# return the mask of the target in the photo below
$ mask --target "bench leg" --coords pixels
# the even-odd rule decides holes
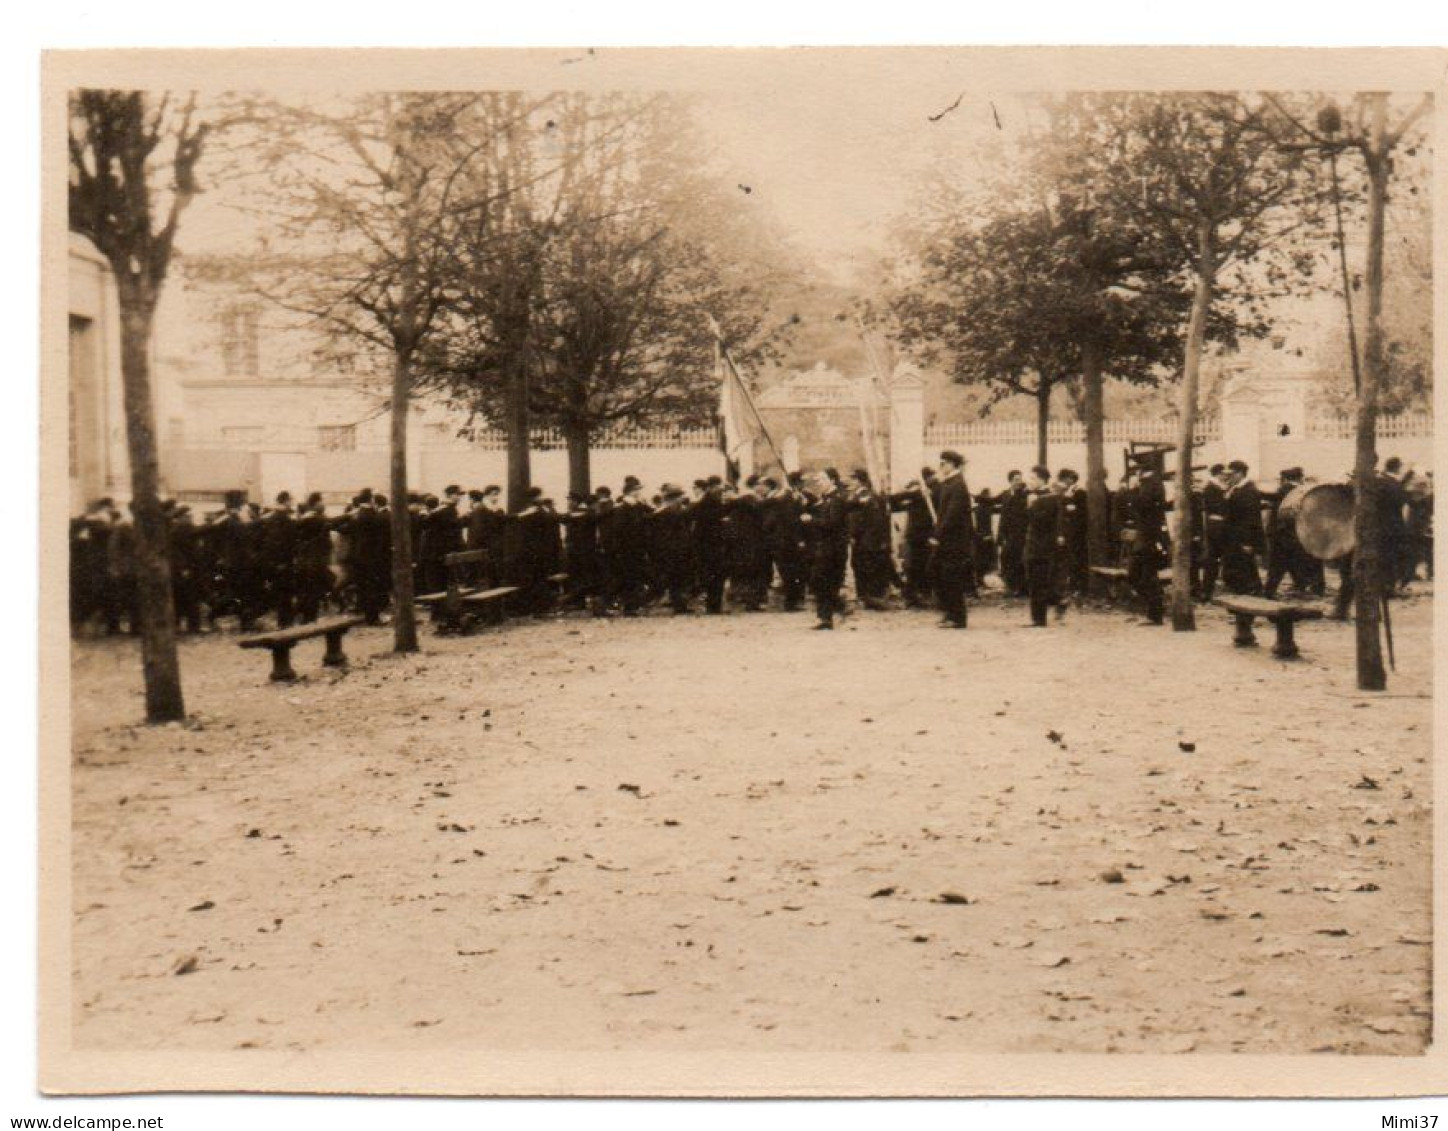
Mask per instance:
[[[348,665],[342,646],[342,640],[346,630],[326,633],[326,650],[323,660],[324,665],[330,667],[344,667]]]
[[[1255,647],[1257,643],[1253,630],[1253,617],[1249,615],[1235,614],[1235,632],[1232,643],[1238,647]]]
[[[1292,618],[1283,616],[1276,620],[1276,640],[1271,653],[1281,659],[1293,659],[1299,657],[1299,651],[1295,643],[1294,622]]]
[[[273,667],[269,680],[277,682],[290,682],[295,681],[297,677],[290,663],[291,644],[274,646],[270,649],[273,661]]]

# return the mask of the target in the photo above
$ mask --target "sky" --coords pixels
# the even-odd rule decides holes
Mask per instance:
[[[803,250],[814,254],[825,269],[842,276],[886,249],[890,226],[908,207],[913,191],[932,167],[943,162],[961,178],[973,178],[986,170],[992,146],[1007,128],[1025,128],[1024,104],[1017,97],[965,94],[944,83],[819,88],[767,87],[702,95],[696,112],[702,129],[716,147],[718,157]]]

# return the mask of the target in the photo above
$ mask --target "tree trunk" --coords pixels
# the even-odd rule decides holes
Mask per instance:
[[[1381,327],[1385,215],[1390,167],[1385,138],[1386,94],[1372,94],[1371,134],[1367,158],[1369,179],[1367,256],[1365,280],[1367,310],[1362,381],[1356,408],[1355,493],[1354,528],[1356,546],[1353,569],[1357,683],[1360,690],[1379,691],[1387,688],[1380,632],[1382,605],[1387,587],[1382,552],[1381,516],[1377,478],[1376,423],[1384,370],[1383,339]]]
[[[184,720],[185,714],[177,650],[167,522],[159,500],[159,467],[149,366],[149,352],[155,296],[142,291],[143,284],[127,281],[118,273],[118,293],[121,309],[121,364],[136,548],[136,580],[147,722],[153,724]]]
[[[531,486],[529,384],[524,358],[520,357],[512,369],[507,382],[504,416],[507,435],[507,510],[515,515],[526,506],[528,491]]]
[[[1099,351],[1095,344],[1088,342],[1083,346],[1082,363],[1083,410],[1086,450],[1087,528],[1088,560],[1091,565],[1107,566],[1111,564],[1108,491],[1104,452],[1104,385]],[[1093,592],[1100,592],[1105,580],[1093,574],[1090,583]]]
[[[409,350],[399,349],[395,356],[391,399],[390,468],[392,558],[394,653],[418,652],[411,536],[411,518],[408,505],[407,440],[411,387],[411,356]]]
[[[1050,415],[1050,396],[1052,384],[1042,376],[1036,393],[1037,401],[1037,446],[1036,463],[1041,466],[1047,466],[1048,450],[1048,430]]]
[[[1173,509],[1172,575],[1170,601],[1171,620],[1174,631],[1194,631],[1196,627],[1191,580],[1192,545],[1194,517],[1191,501],[1192,471],[1200,370],[1206,327],[1214,290],[1215,266],[1214,232],[1210,222],[1204,220],[1199,224],[1197,280],[1189,322],[1179,403],[1179,423],[1175,501]]]
[[[571,493],[587,498],[592,493],[591,480],[591,465],[590,458],[591,430],[586,423],[570,422],[565,428],[569,474],[569,489]]]

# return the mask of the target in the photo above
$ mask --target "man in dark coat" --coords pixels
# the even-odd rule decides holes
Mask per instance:
[[[333,587],[334,579],[331,569],[332,552],[331,531],[322,496],[317,492],[309,496],[296,521],[295,580],[297,613],[300,623],[312,623],[318,618],[322,603]]]
[[[1001,579],[1008,594],[1023,597],[1026,593],[1025,561],[1024,554],[1028,492],[1021,472],[1013,470],[1008,473],[1008,487],[998,501],[998,537]]]
[[[627,476],[624,483],[623,494],[612,511],[612,528],[618,596],[625,616],[637,616],[645,600],[648,577],[649,507],[642,497],[642,484],[636,477]]]
[[[765,547],[761,502],[756,490],[759,481],[752,476],[743,490],[725,489],[725,523],[730,599],[742,605],[747,612],[760,611],[767,597],[763,582],[768,560]]]
[[[1209,469],[1209,477],[1201,491],[1202,541],[1202,557],[1200,574],[1199,595],[1204,602],[1211,600],[1221,574],[1226,528],[1227,492],[1230,482],[1225,465],[1216,462]]]
[[[857,596],[865,608],[878,611],[888,608],[885,600],[894,571],[892,556],[892,535],[887,501],[874,492],[868,473],[861,468],[852,473],[852,493],[850,501],[851,557]]]
[[[939,493],[936,505],[937,517],[931,540],[934,553],[937,594],[942,612],[941,627],[965,628],[967,624],[966,591],[973,572],[974,538],[973,500],[963,478],[964,458],[958,452],[948,450],[941,453],[938,479]]]
[[[561,554],[559,519],[549,499],[545,498],[541,488],[531,487],[528,492],[527,505],[515,517],[518,531],[519,551],[515,584],[520,587],[519,605],[528,615],[543,616],[551,609],[553,595],[551,577],[559,569]]]
[[[487,485],[478,495],[466,518],[466,549],[482,551],[488,555],[477,574],[478,582],[488,589],[501,584],[502,570],[503,534],[507,521],[507,516],[501,505],[501,489],[496,485]]]
[[[926,604],[933,587],[930,580],[930,567],[932,552],[930,541],[934,531],[933,498],[926,493],[934,490],[936,478],[933,468],[923,468],[920,479],[907,483],[904,490],[894,493],[890,499],[891,510],[905,513],[904,550],[904,597],[907,608],[918,608]]]
[[[815,600],[818,622],[815,629],[831,630],[834,626],[834,617],[842,612],[840,590],[843,585],[848,562],[849,546],[848,502],[837,476],[827,471],[819,477],[816,498],[802,516],[802,521],[808,526],[811,544],[810,588]]]
[[[1166,516],[1168,506],[1159,465],[1147,463],[1136,474],[1134,483],[1122,494],[1122,536],[1127,546],[1127,578],[1134,591],[1143,603],[1147,626],[1164,624],[1164,601],[1159,573],[1169,558]]]
[[[391,542],[390,515],[386,509],[386,497],[376,496],[368,489],[356,498],[348,527],[351,560],[350,570],[356,589],[359,611],[370,625],[379,624],[382,611],[387,607],[391,586]]]
[[[785,611],[798,611],[805,592],[806,578],[805,539],[800,519],[803,511],[802,497],[788,483],[782,484],[775,478],[766,478],[763,482],[768,492],[762,506],[763,533],[769,557],[780,576]]]
[[[1041,465],[1031,468],[1023,552],[1032,627],[1044,627],[1048,625],[1047,613],[1054,603],[1060,616],[1064,609],[1060,587],[1062,567],[1065,557],[1066,541],[1062,527],[1062,495],[1059,489],[1052,490],[1049,470]]]
[[[1261,595],[1262,583],[1257,562],[1265,547],[1261,494],[1255,483],[1248,478],[1248,466],[1244,461],[1234,460],[1228,464],[1229,486],[1226,495],[1223,534],[1223,581],[1226,588],[1232,593]]]
[[[277,498],[274,506],[260,518],[257,565],[265,595],[265,605],[275,614],[277,628],[291,627],[295,614],[295,574],[296,526],[289,492],[282,492]]]
[[[1308,592],[1312,589],[1315,562],[1303,547],[1297,534],[1295,514],[1283,514],[1282,504],[1292,492],[1303,485],[1304,473],[1301,468],[1287,468],[1280,471],[1278,487],[1265,498],[1268,539],[1268,567],[1263,596],[1274,600],[1282,583],[1290,575],[1292,588]]]
[[[676,616],[689,613],[689,593],[694,574],[693,545],[690,528],[691,517],[684,491],[675,485],[665,484],[661,490],[661,502],[651,519],[654,531],[655,561],[659,582],[667,594],[670,606]]]
[[[168,531],[174,609],[178,623],[187,633],[198,634],[201,630],[201,580],[202,556],[200,550],[200,536],[192,518],[190,506],[178,505],[171,510]]]
[[[1057,474],[1061,514],[1061,533],[1065,540],[1062,591],[1082,595],[1087,594],[1089,587],[1088,502],[1086,490],[1080,484],[1078,474],[1072,469],[1060,469]]]
[[[694,556],[697,562],[699,581],[704,593],[706,615],[721,615],[727,575],[724,489],[722,481],[717,475],[695,485],[696,496],[689,509]]]
[[[564,553],[564,570],[568,574],[567,589],[567,603],[574,608],[584,608],[597,595],[598,565],[598,543],[597,516],[586,496],[575,492],[568,495],[569,507],[561,520],[565,538]]]

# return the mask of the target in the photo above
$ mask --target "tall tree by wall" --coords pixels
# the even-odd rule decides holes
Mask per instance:
[[[1345,116],[1334,103],[1323,104],[1310,126],[1290,108],[1290,100],[1268,98],[1269,107],[1286,122],[1267,120],[1266,130],[1284,152],[1293,154],[1316,153],[1334,161],[1338,153],[1348,152],[1360,158],[1367,182],[1365,263],[1363,273],[1366,324],[1362,347],[1359,382],[1356,390],[1354,484],[1354,609],[1357,685],[1362,690],[1385,690],[1387,681],[1382,652],[1383,602],[1392,582],[1392,565],[1382,557],[1382,505],[1376,439],[1379,405],[1390,373],[1383,314],[1385,241],[1388,202],[1394,173],[1394,155],[1432,107],[1431,97],[1424,95],[1394,123],[1389,123],[1389,94],[1375,92],[1357,95]]]
[[[378,93],[349,99],[271,105],[252,148],[267,176],[259,209],[269,217],[268,248],[245,264],[258,289],[285,308],[305,315],[320,329],[362,357],[361,372],[374,374],[385,365],[390,415],[390,475],[394,651],[410,652],[418,649],[413,587],[407,445],[412,399],[420,384],[419,362],[439,324],[453,281],[451,246],[460,207],[459,183],[467,166],[496,140],[490,133],[468,132],[476,122],[468,115],[478,95],[445,93]]]
[[[120,315],[122,383],[136,543],[137,590],[147,722],[158,723],[184,719],[185,712],[175,635],[167,525],[159,500],[159,464],[150,373],[150,351],[155,312],[172,259],[181,217],[198,192],[197,169],[213,126],[199,117],[195,96],[153,95],[137,91],[83,90],[73,93],[69,106],[69,225],[90,239],[109,263],[116,286]]]
[[[499,201],[493,221],[475,226],[458,246],[459,298],[436,368],[455,401],[486,421],[503,420],[512,445],[522,420],[563,431],[568,447],[571,490],[585,495],[591,489],[590,446],[599,431],[619,424],[706,423],[717,398],[709,318],[718,320],[739,356],[753,361],[766,342],[767,281],[775,271],[763,254],[748,259],[751,232],[737,205],[708,176],[682,100],[662,95],[559,94],[534,111],[515,158],[528,169],[501,167],[495,177],[526,182],[526,189]],[[507,370],[523,342],[528,359],[526,395],[520,395]]]
[[[1261,129],[1270,109],[1263,99],[1216,94],[1094,95],[1094,174],[1103,199],[1153,232],[1177,255],[1192,296],[1179,384],[1175,491],[1180,504],[1190,497],[1201,364],[1211,321],[1234,297],[1261,300],[1275,289],[1291,286],[1310,275],[1317,261],[1311,242],[1290,242],[1292,234],[1316,229],[1321,223],[1325,181],[1301,155],[1281,150]],[[1193,631],[1195,622],[1190,576],[1194,515],[1190,505],[1174,506],[1171,617],[1175,631]]]

